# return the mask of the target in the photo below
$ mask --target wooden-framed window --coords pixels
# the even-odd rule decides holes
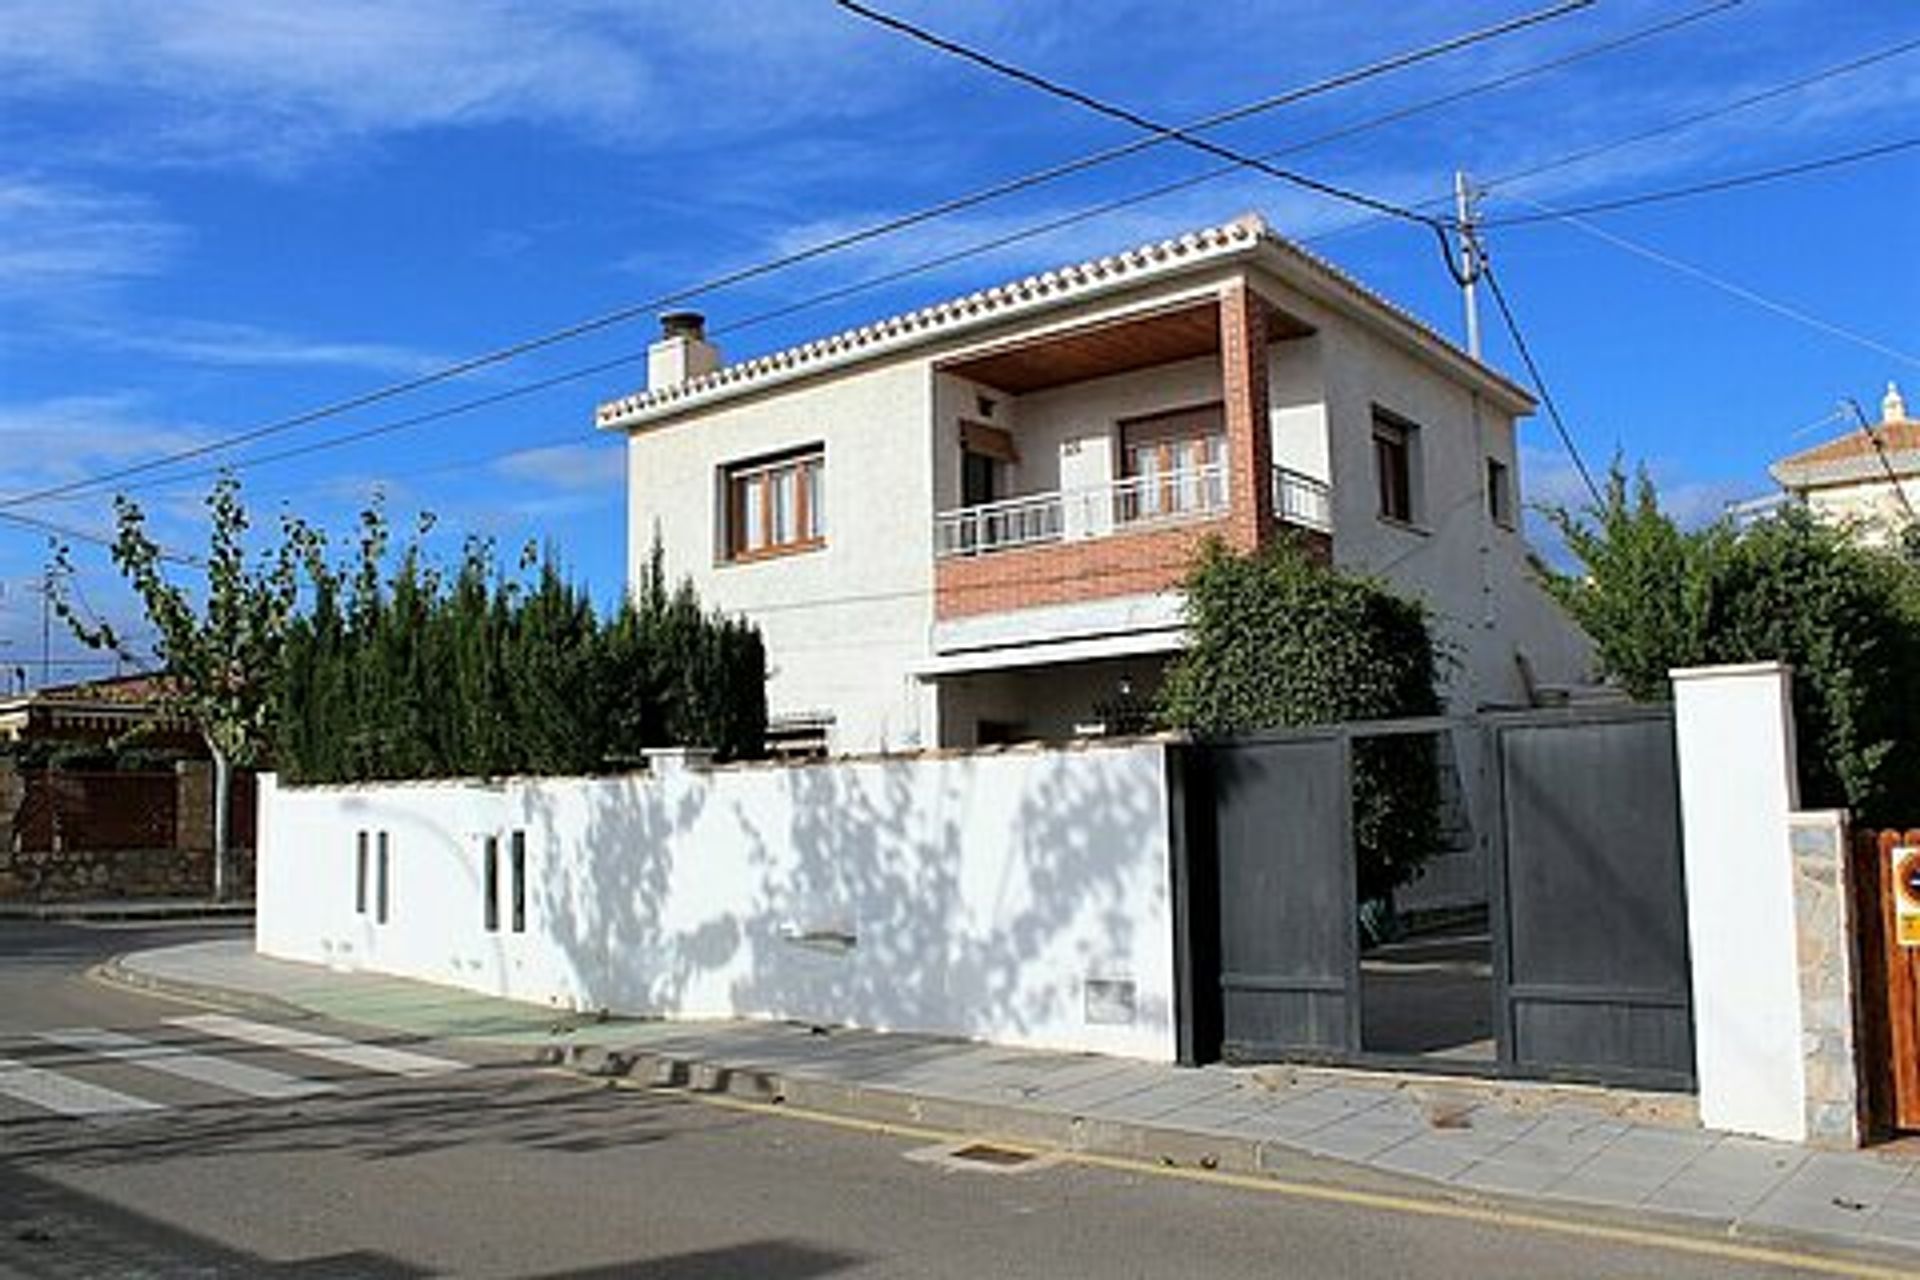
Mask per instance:
[[[1123,489],[1116,518],[1122,521],[1218,511],[1225,508],[1226,435],[1223,405],[1216,403],[1128,420],[1120,423],[1123,476],[1137,482]]]
[[[1508,529],[1514,528],[1514,498],[1510,467],[1502,460],[1490,457],[1486,461],[1486,486],[1489,518],[1498,526]]]
[[[723,472],[723,490],[726,506],[725,550],[728,560],[745,560],[814,549],[825,544],[824,451],[819,445],[791,453],[729,465]]]
[[[1414,523],[1417,514],[1418,450],[1418,426],[1376,407],[1373,422],[1374,457],[1378,491],[1378,513],[1381,518],[1407,524]]]

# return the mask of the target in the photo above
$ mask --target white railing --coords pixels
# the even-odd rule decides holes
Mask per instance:
[[[1277,465],[1273,471],[1275,514],[1280,523],[1331,534],[1332,529],[1330,486],[1324,481]]]
[[[1064,535],[1064,506],[1062,493],[1050,492],[957,509],[935,516],[935,555],[941,557],[978,554],[990,551],[1060,541]]]
[[[1117,530],[1149,524],[1209,519],[1224,514],[1228,507],[1228,483],[1225,463],[1159,474],[1128,477],[1105,485],[1036,494],[948,511],[935,516],[935,555],[941,557],[976,555],[1012,548],[1108,535]]]

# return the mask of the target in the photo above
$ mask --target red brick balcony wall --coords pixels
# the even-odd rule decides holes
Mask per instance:
[[[943,559],[936,566],[936,617],[946,619],[1035,607],[1151,593],[1172,588],[1183,578],[1201,541],[1210,535],[1226,536],[1229,522],[1223,519],[1158,529],[1124,532],[1077,541],[997,551],[979,556]]]

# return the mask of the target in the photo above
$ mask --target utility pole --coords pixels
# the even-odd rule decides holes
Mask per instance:
[[[1481,357],[1481,339],[1476,288],[1481,268],[1477,229],[1477,210],[1481,192],[1474,188],[1463,170],[1455,170],[1455,214],[1459,229],[1460,247],[1458,274],[1462,289],[1468,353],[1477,359]]]
[[[44,689],[50,685],[52,603],[54,588],[53,570],[50,566],[45,572],[41,587],[41,618],[42,644],[40,688]]]

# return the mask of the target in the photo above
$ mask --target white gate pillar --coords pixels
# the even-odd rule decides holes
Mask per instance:
[[[1807,1139],[1806,1090],[1790,814],[1798,806],[1790,668],[1778,662],[1674,670],[1673,681],[1700,1117],[1703,1126],[1797,1142]]]

